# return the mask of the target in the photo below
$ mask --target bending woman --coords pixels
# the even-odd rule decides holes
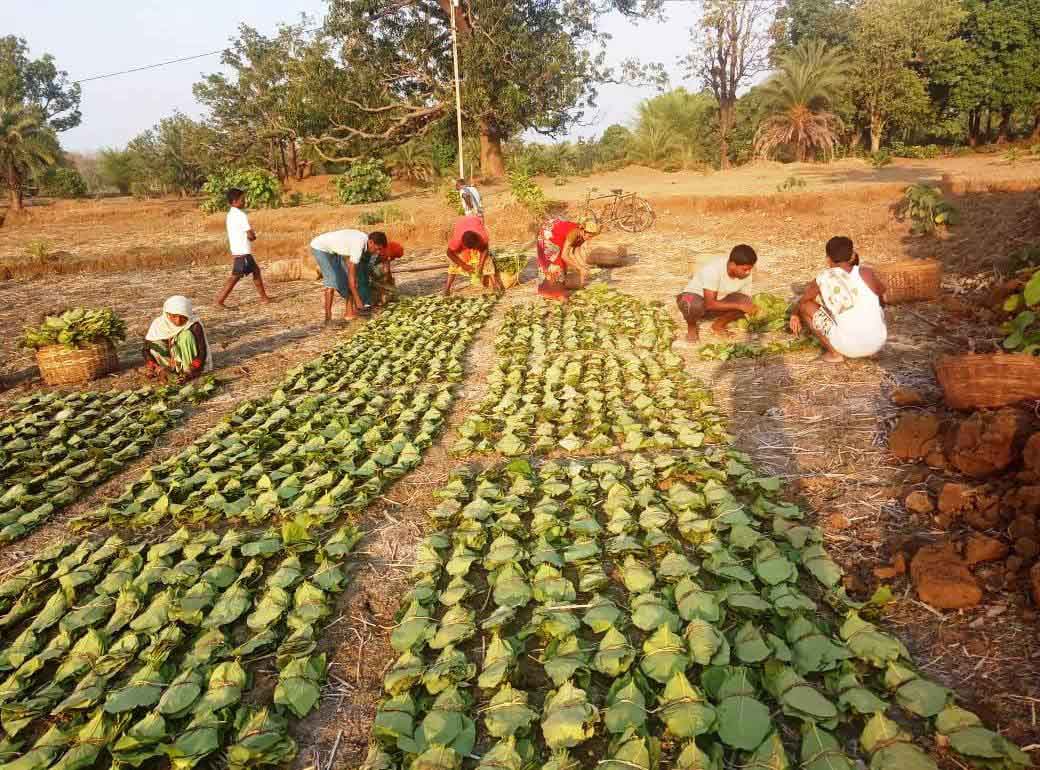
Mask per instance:
[[[208,341],[202,320],[194,313],[191,299],[178,295],[167,299],[163,306],[163,313],[153,320],[146,335],[143,350],[147,376],[165,381],[172,378],[183,382],[196,378],[201,374],[212,369],[212,358]]]
[[[537,249],[537,259],[541,281],[537,291],[544,296],[554,299],[565,299],[569,296],[565,284],[566,274],[569,268],[577,269],[582,285],[589,270],[586,255],[588,242],[600,232],[599,224],[594,220],[587,220],[581,223],[558,219],[550,219],[541,227],[536,241]]]
[[[833,237],[826,243],[828,266],[806,289],[790,319],[790,329],[797,336],[805,325],[819,340],[826,350],[819,360],[835,364],[847,358],[859,358],[872,356],[882,348],[887,339],[887,329],[882,305],[884,298],[885,286],[876,273],[868,267],[861,267],[851,239],[844,237]]]

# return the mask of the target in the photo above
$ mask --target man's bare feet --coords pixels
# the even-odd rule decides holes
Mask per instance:
[[[714,334],[724,337],[730,337],[734,335],[728,328],[728,324],[731,322],[727,319],[721,319],[715,322],[711,325],[711,329]]]
[[[685,337],[685,341],[692,343],[696,343],[700,341],[699,330],[695,328],[689,328]]]
[[[843,356],[835,352],[826,351],[820,355],[817,360],[827,363],[842,363],[845,359]]]

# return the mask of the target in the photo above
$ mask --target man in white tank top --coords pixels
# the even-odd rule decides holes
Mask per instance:
[[[826,246],[828,265],[805,290],[790,321],[791,332],[799,334],[804,326],[817,337],[826,350],[819,359],[829,363],[841,362],[846,358],[869,357],[878,352],[887,341],[887,330],[882,304],[884,300],[885,286],[876,273],[868,267],[861,267],[852,240],[842,235],[830,239]]]

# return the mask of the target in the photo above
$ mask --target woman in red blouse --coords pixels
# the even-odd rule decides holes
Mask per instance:
[[[541,228],[536,242],[538,267],[541,280],[538,290],[539,294],[551,299],[564,300],[569,296],[565,284],[565,278],[569,267],[578,270],[582,284],[589,269],[585,255],[587,243],[601,231],[597,221],[587,220],[581,223],[555,218],[546,222]]]

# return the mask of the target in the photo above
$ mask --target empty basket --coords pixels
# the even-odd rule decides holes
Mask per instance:
[[[946,404],[955,409],[995,408],[1025,401],[1040,399],[1040,358],[1024,354],[966,354],[941,357],[935,367],[938,380],[943,390]]]
[[[942,264],[938,260],[911,260],[877,266],[873,267],[880,276],[886,287],[885,299],[887,303],[894,304],[938,299],[940,293],[942,276]]]

